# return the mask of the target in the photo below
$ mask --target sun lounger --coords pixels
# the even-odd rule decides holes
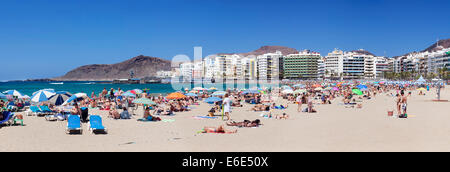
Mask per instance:
[[[102,122],[102,118],[100,116],[96,115],[90,115],[89,126],[89,131],[90,129],[91,133],[94,133],[96,131],[100,131],[107,132],[107,129],[103,126]]]
[[[12,113],[8,111],[7,111],[3,113],[4,118],[1,122],[0,120],[0,124],[4,124],[8,123],[10,126],[13,124],[14,117],[14,113]]]
[[[32,114],[37,116],[45,114],[44,113],[44,112],[40,110],[37,106],[30,106],[30,110],[32,111]]]
[[[81,121],[80,117],[77,115],[69,115],[68,120],[66,132],[67,134],[71,134],[74,131],[79,131],[81,135],[82,134]]]
[[[51,110],[49,110],[51,109],[47,106],[42,106],[38,107],[40,108],[42,112],[50,114],[55,112]]]

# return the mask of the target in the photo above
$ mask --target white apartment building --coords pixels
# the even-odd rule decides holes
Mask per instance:
[[[384,57],[374,57],[374,77],[375,79],[379,78],[383,78],[384,76],[384,72],[386,72],[390,71],[388,58]]]
[[[174,73],[173,71],[158,71],[156,75],[156,77],[161,78],[166,78],[171,77],[175,74]]]
[[[274,52],[276,53],[269,53],[261,55],[257,57],[257,64],[258,76],[260,80],[271,80],[278,79],[280,70],[279,61],[283,56],[281,52],[279,51]]]
[[[384,57],[376,57],[372,55],[362,54],[354,52],[344,52],[341,50],[335,49],[324,58],[324,76],[327,78],[332,78],[355,79],[364,79],[362,78],[370,79],[374,79],[381,75],[380,72],[384,70],[389,67],[388,63]]]
[[[245,57],[241,59],[241,67],[243,78],[243,79],[252,80],[256,79],[257,71],[257,63],[255,58],[253,58]]]
[[[325,77],[328,78],[332,78],[337,77],[341,75],[343,71],[343,59],[344,53],[342,50],[334,49],[331,53],[327,53],[329,54],[324,58],[325,68]]]
[[[192,76],[193,72],[194,64],[191,62],[185,62],[180,64],[180,74],[183,78],[187,79],[191,79],[194,77]]]
[[[450,68],[450,48],[445,48],[439,47],[437,51],[429,52],[430,51],[423,52],[419,52],[411,53],[405,56],[401,56],[394,58],[392,64],[394,72],[398,73],[407,71],[412,72],[418,72],[419,74],[432,73],[438,73],[438,69],[444,68],[445,67]]]
[[[325,58],[322,58],[318,60],[318,78],[320,79],[324,79],[325,75]]]

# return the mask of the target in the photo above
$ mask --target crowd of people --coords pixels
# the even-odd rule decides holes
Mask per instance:
[[[436,84],[404,84],[380,82],[358,81],[330,81],[326,82],[320,81],[290,81],[292,82],[281,82],[282,87],[258,88],[251,88],[256,90],[246,92],[237,88],[233,89],[226,89],[225,94],[219,95],[212,94],[216,90],[203,90],[195,92],[195,96],[186,96],[174,99],[170,99],[160,94],[155,95],[149,94],[144,90],[143,92],[132,96],[125,96],[124,91],[119,88],[116,90],[112,88],[108,90],[105,88],[97,95],[93,91],[90,97],[61,106],[56,106],[47,102],[39,103],[39,106],[48,106],[51,111],[58,114],[65,114],[78,115],[82,117],[83,121],[86,121],[89,109],[97,109],[103,111],[108,111],[108,117],[115,119],[126,119],[139,118],[140,121],[162,121],[161,117],[173,115],[176,113],[190,111],[192,106],[199,105],[201,101],[213,97],[218,97],[220,101],[214,101],[206,116],[213,117],[218,116],[218,112],[225,117],[226,126],[255,127],[261,125],[259,120],[253,121],[235,122],[232,118],[232,109],[248,107],[248,111],[262,112],[261,117],[279,119],[289,119],[293,114],[288,114],[282,109],[288,109],[292,103],[299,114],[304,113],[317,113],[316,105],[342,104],[346,107],[358,108],[362,108],[364,101],[372,99],[379,95],[384,94],[393,98],[396,102],[395,106],[398,118],[405,118],[407,115],[408,97],[412,96],[411,92],[419,88],[425,89],[435,88]],[[0,112],[5,111],[11,111],[24,108],[30,102],[20,99],[15,99],[7,101],[0,100]],[[138,104],[132,102],[143,97],[155,103],[153,104]],[[139,115],[134,113],[139,108],[143,108],[143,114]],[[214,132],[223,131],[223,126],[214,129]],[[180,91],[183,95],[187,95],[189,90]],[[418,95],[425,95],[421,89]],[[210,126],[204,130],[213,131]],[[284,99],[284,102],[276,100],[280,98]],[[3,117],[2,112],[0,114],[0,121]]]

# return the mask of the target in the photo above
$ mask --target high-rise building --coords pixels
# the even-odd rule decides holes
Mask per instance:
[[[326,56],[324,61],[325,63],[325,78],[335,78],[340,77],[343,71],[343,61],[344,53],[342,50],[334,49],[334,51],[333,51]]]
[[[318,60],[321,58],[320,53],[316,52],[312,52],[308,50],[305,50],[297,54],[291,54],[284,57],[283,62],[284,78],[289,79],[317,79],[318,77]]]
[[[283,56],[281,52],[279,51],[274,52],[276,53],[269,53],[258,56],[257,57],[258,76],[259,80],[270,80],[279,79],[280,66],[279,65],[279,59]]]

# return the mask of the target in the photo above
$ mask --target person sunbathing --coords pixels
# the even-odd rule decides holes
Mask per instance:
[[[114,119],[120,119],[120,115],[117,110],[113,107],[109,112],[109,116],[107,117],[110,117]]]
[[[252,109],[251,107],[251,111],[269,111],[270,110],[270,106],[259,104],[257,105],[255,105]]]
[[[285,113],[281,114],[283,115],[275,115],[275,119],[289,119],[289,115],[288,115]]]
[[[145,108],[143,119],[140,120],[147,121],[161,121],[161,118],[157,117],[151,115],[150,110],[149,106],[148,108],[147,106],[146,109]]]
[[[172,115],[173,113],[169,107],[165,107],[164,109],[165,110],[160,113],[162,115]]]
[[[257,119],[253,121],[245,120],[242,122],[238,122],[232,121],[234,122],[227,123],[227,126],[231,126],[244,127],[258,127],[260,124],[261,126],[260,121],[261,120]]]
[[[237,128],[236,130],[228,130],[223,127],[225,126],[220,125],[222,126],[216,127],[218,128],[214,127],[206,127],[203,129],[203,133],[215,133],[230,134],[235,133],[237,132]]]

